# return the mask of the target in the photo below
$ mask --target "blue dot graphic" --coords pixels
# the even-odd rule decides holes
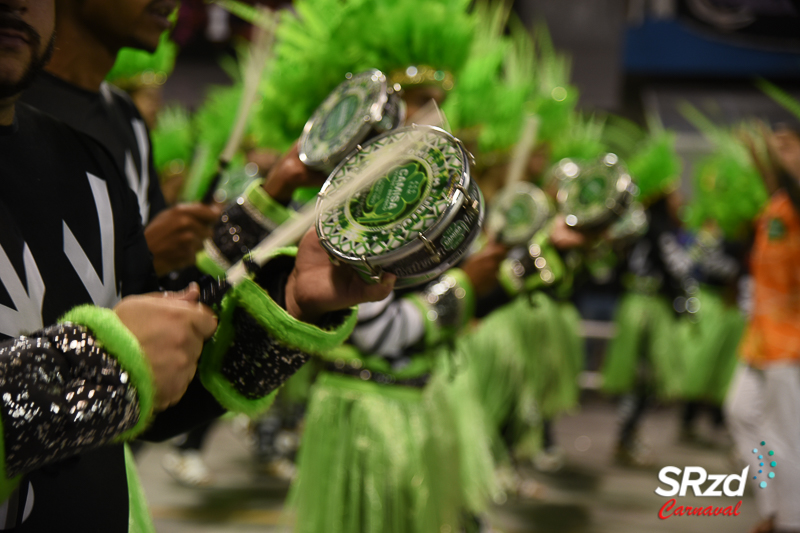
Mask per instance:
[[[767,487],[767,482],[763,481],[762,481],[759,485],[762,489]]]
[[[753,450],[754,455],[756,453],[758,453],[758,451],[755,447]]]
[[[768,475],[769,478],[771,479],[775,477],[775,473],[774,472],[770,472]]]
[[[772,456],[776,453],[774,451],[770,450],[769,453],[770,456]]]
[[[762,473],[764,471],[760,470],[759,469],[758,473]]]
[[[777,466],[777,462],[776,461],[772,461],[770,464],[771,467],[773,467]]]
[[[763,462],[759,464],[761,465],[759,466],[762,466],[763,468],[764,464]]]
[[[759,455],[758,457],[759,459],[763,459],[763,455]]]
[[[757,476],[753,476],[754,481],[756,478],[757,480]]]

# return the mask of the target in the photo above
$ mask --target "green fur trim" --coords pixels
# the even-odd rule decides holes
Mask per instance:
[[[16,488],[19,483],[22,476],[20,475],[10,479],[6,476],[5,446],[2,421],[0,421],[0,502],[4,502]]]
[[[64,315],[58,322],[69,322],[85,326],[91,330],[94,336],[110,354],[114,356],[122,368],[129,374],[132,384],[136,387],[140,414],[137,424],[117,437],[116,441],[123,441],[130,440],[143,431],[148,424],[153,414],[155,390],[153,374],[146,357],[137,339],[120,320],[112,310],[89,305],[84,305],[75,308]]]
[[[262,187],[263,180],[259,179],[249,185],[244,194],[245,199],[251,204],[265,217],[279,225],[283,223],[291,217],[291,211],[271,197]]]
[[[200,376],[204,385],[226,409],[244,413],[252,416],[268,408],[274,400],[275,392],[263,398],[255,400],[244,398],[220,373],[224,357],[232,343],[234,334],[233,315],[235,308],[240,307],[246,311],[274,338],[281,343],[311,354],[319,354],[337,347],[349,337],[355,326],[357,315],[354,309],[344,323],[332,330],[326,330],[310,324],[296,320],[270,298],[269,294],[252,280],[246,279],[228,292],[222,302],[218,329],[211,341],[207,343],[200,361]],[[284,248],[276,252],[276,256],[281,255],[296,256],[296,248]]]
[[[124,451],[126,474],[129,499],[129,522],[128,533],[155,533],[155,528],[148,508],[147,501],[138,473],[135,459],[127,443],[124,446]]]

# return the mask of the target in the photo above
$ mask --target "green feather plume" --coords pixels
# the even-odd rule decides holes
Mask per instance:
[[[629,171],[639,189],[639,201],[647,204],[674,188],[681,175],[681,162],[675,150],[675,135],[667,130],[653,133],[639,144],[636,149],[626,160]]]
[[[241,98],[242,85],[238,83],[230,86],[214,86],[209,89],[206,98],[201,106],[195,113],[193,121],[196,134],[197,156],[192,164],[192,171],[184,186],[181,196],[184,201],[195,201],[202,197],[214,176],[218,165],[219,157],[223,150],[233,127],[237,109]]]
[[[562,134],[551,142],[552,148],[552,161],[557,162],[565,158],[584,160],[593,160],[608,150],[602,140],[605,120],[592,115],[584,116],[578,113],[573,113],[567,117],[567,123]]]
[[[195,135],[191,117],[186,109],[177,105],[163,109],[159,114],[156,127],[151,131],[154,163],[159,174],[163,174],[169,165],[177,162],[185,168],[189,166],[194,151]]]
[[[768,192],[758,171],[755,167],[747,149],[739,140],[731,129],[716,125],[690,104],[684,104],[681,108],[683,115],[699,129],[714,145],[713,153],[697,162],[693,171],[693,195],[687,210],[687,222],[690,227],[698,228],[708,221],[716,222],[728,238],[741,237],[766,204],[769,197]]]

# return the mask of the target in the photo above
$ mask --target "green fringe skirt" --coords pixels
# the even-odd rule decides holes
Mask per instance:
[[[400,533],[457,532],[459,525],[459,515],[467,506],[467,487],[476,483],[465,482],[461,462],[474,446],[461,442],[470,432],[458,425],[463,416],[453,411],[452,401],[471,386],[467,383],[447,382],[444,377],[434,377],[425,389],[379,384],[323,371],[313,385],[298,462],[298,476],[291,489],[289,500],[295,515],[295,531],[305,533]],[[475,465],[464,466],[466,472]]]
[[[693,323],[682,324],[685,330],[686,347],[684,388],[682,394],[685,399],[706,401],[719,405],[723,403],[738,361],[738,345],[745,327],[745,318],[736,307],[726,305],[721,296],[714,289],[702,288],[699,295],[700,308]]]
[[[675,398],[681,396],[685,371],[685,361],[686,331],[678,328],[677,320],[667,297],[629,292],[622,297],[615,317],[616,333],[609,345],[602,367],[603,391],[613,394],[621,394],[631,392],[636,382],[642,360],[649,364],[652,380],[658,395],[664,398]]]
[[[555,301],[545,293],[534,293],[529,296],[522,296],[491,314],[475,329],[463,337],[459,344],[459,350],[468,361],[479,400],[484,407],[487,419],[495,431],[510,424],[515,436],[515,454],[525,456],[536,453],[540,448],[541,422],[577,407],[579,394],[578,377],[584,362],[583,342],[579,332],[580,317],[572,304]]]

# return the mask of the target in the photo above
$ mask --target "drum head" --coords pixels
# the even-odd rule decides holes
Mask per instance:
[[[501,242],[510,246],[515,246],[527,243],[546,223],[550,215],[550,205],[544,192],[536,186],[527,182],[518,182],[504,188],[497,195],[491,205],[487,217],[486,225],[489,235],[495,236]]]
[[[624,165],[615,154],[609,153],[594,162],[580,164],[571,160],[565,160],[559,163],[560,168],[555,174],[564,176],[557,196],[561,212],[565,215],[565,222],[576,229],[598,229],[608,225],[618,218],[624,211],[631,199],[632,181]]]
[[[299,142],[299,153],[301,161],[311,168],[322,170],[328,170],[366,138],[375,123],[381,122],[383,115],[383,109],[388,99],[386,76],[382,72],[373,69],[356,75],[352,75],[337,87],[315,111],[305,126]]]
[[[437,265],[447,265],[449,255],[457,255],[468,246],[481,222],[482,210],[477,210],[474,217],[466,217],[461,213],[467,197],[459,187],[466,189],[474,186],[469,178],[468,154],[459,141],[441,129],[426,126],[399,129],[380,135],[344,160],[330,176],[323,187],[318,204],[317,232],[323,245],[333,257],[350,263],[384,267],[389,272],[422,270],[432,254],[438,255]],[[406,137],[414,128],[425,128],[424,141],[408,153],[406,157],[368,189],[353,196],[343,205],[327,206],[325,194],[348,182],[363,166],[367,165],[381,147]]]

